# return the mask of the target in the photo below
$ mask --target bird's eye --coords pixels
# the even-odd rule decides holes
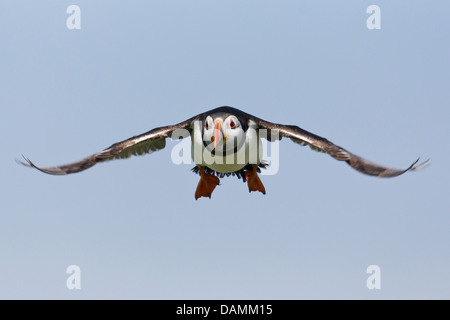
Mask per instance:
[[[230,123],[230,127],[231,129],[235,129],[236,127],[236,125],[234,121],[231,121]]]
[[[206,122],[205,127],[206,130],[210,129],[209,128],[208,122]]]

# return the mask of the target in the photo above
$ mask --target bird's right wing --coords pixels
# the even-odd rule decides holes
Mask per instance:
[[[48,174],[57,175],[62,175],[79,172],[87,169],[100,162],[116,159],[124,159],[133,156],[148,154],[160,150],[164,148],[166,144],[166,138],[176,134],[176,138],[184,138],[188,136],[192,128],[192,124],[195,116],[183,122],[173,125],[153,129],[145,133],[114,144],[104,150],[87,157],[78,161],[63,165],[50,167],[43,167],[37,166],[28,159],[24,157],[25,161],[15,160],[19,163],[25,166],[34,168]]]

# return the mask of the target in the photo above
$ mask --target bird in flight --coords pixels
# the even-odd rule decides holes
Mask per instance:
[[[265,188],[257,174],[268,165],[262,158],[261,136],[270,141],[280,140],[284,137],[289,138],[294,142],[303,146],[308,146],[313,150],[326,153],[337,160],[344,161],[357,171],[368,175],[382,177],[393,177],[398,176],[408,171],[415,171],[424,168],[428,160],[420,164],[418,159],[406,169],[397,169],[376,164],[360,157],[331,142],[324,138],[302,129],[294,125],[286,125],[269,122],[232,107],[220,107],[195,116],[177,124],[156,128],[144,133],[116,143],[101,151],[78,161],[63,165],[50,167],[39,167],[24,156],[25,162],[17,160],[20,164],[37,169],[45,173],[53,175],[64,175],[79,172],[89,168],[100,162],[116,159],[124,159],[136,155],[148,154],[165,148],[167,137],[175,139],[191,137],[191,155],[196,166],[191,170],[200,175],[200,179],[195,194],[195,199],[202,197],[209,197],[220,182],[220,177],[233,175],[247,183],[249,192],[258,191],[265,194]]]

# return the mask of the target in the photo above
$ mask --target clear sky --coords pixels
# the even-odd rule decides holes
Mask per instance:
[[[450,42],[450,1],[127,1],[7,1],[0,1],[0,119],[1,123],[0,238],[0,298],[115,299],[385,299],[450,298],[450,176],[449,172]],[[177,123],[199,113],[223,105],[229,105],[273,122],[296,124],[376,163],[403,168],[419,157],[431,159],[432,165],[424,170],[389,179],[368,177],[325,155],[297,145],[287,139],[280,142],[280,169],[276,175],[261,177],[268,194],[249,193],[246,185],[232,177],[223,179],[210,199],[193,199],[198,177],[191,172],[192,165],[173,165],[170,151],[176,142],[168,141],[166,149],[150,155],[100,164],[84,172],[68,176],[51,176],[17,165],[13,159],[24,154],[40,166],[56,165],[78,160],[114,143],[159,126]],[[81,30],[68,30],[66,8],[74,3],[81,8]],[[381,30],[368,30],[366,7],[374,4],[381,8]],[[81,271],[81,289],[68,290],[66,267],[77,264]],[[366,283],[369,265],[379,265],[381,272],[381,289],[368,290]]]

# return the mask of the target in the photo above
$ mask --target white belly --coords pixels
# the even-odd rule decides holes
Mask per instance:
[[[262,143],[257,130],[249,128],[246,135],[245,143],[235,153],[231,150],[228,154],[222,155],[212,155],[205,147],[201,136],[198,132],[191,137],[192,142],[191,153],[194,163],[199,166],[205,166],[217,172],[224,173],[239,171],[249,164],[259,165],[262,159]]]

